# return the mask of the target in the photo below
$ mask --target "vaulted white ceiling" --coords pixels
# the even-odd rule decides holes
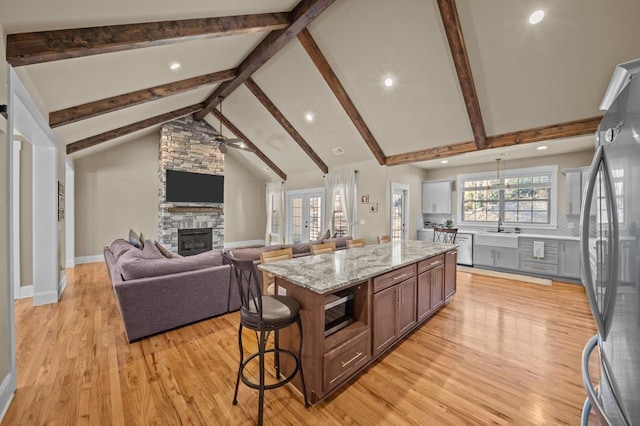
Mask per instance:
[[[487,136],[595,117],[603,113],[597,109],[615,64],[640,57],[637,28],[640,17],[640,2],[636,0],[531,0],[457,0],[456,3]],[[307,28],[386,156],[472,141],[473,134],[436,0],[337,0]],[[184,79],[234,68],[265,38],[266,32],[193,41],[17,67],[17,71],[43,109],[49,112]],[[299,41],[295,38],[251,77],[329,168],[375,158]],[[298,0],[229,0],[176,2],[166,0],[84,1],[8,0],[0,3],[0,21],[6,34],[83,27],[291,11]],[[288,175],[319,168],[243,84],[223,101],[223,114]],[[211,85],[53,129],[64,145],[149,118],[204,101],[218,85]],[[586,137],[559,140],[550,146],[561,152],[582,151],[593,143]],[[275,177],[254,154],[233,151],[268,177]],[[140,131],[73,155],[79,156],[138,138]],[[490,161],[497,153],[493,150],[461,156],[459,162]],[[532,145],[498,149],[525,156],[546,155]],[[531,12],[539,8],[545,9],[547,17],[535,27],[526,21]],[[439,167],[439,160],[415,163],[421,168]],[[389,88],[382,83],[389,76],[397,83]],[[209,114],[206,120],[218,129],[218,120]],[[170,71],[169,63],[181,62],[180,70]],[[345,153],[336,156],[332,150],[340,146]],[[304,118],[309,111],[315,117],[312,123]],[[235,137],[225,128],[225,135]]]

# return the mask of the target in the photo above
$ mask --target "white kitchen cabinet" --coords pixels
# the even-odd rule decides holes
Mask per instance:
[[[452,180],[442,180],[438,181],[426,181],[422,183],[423,185],[422,209],[423,213],[434,214],[451,214],[452,210],[451,204],[452,202]]]
[[[580,245],[579,241],[560,241],[558,269],[559,269],[558,275],[562,277],[573,278],[579,279],[581,275]]]
[[[565,174],[565,214],[572,215],[580,215],[582,188],[582,171],[579,169],[571,169],[562,172]]]
[[[564,210],[566,215],[580,215],[582,206],[582,198],[585,186],[587,185],[590,171],[588,166],[583,168],[565,169],[561,171],[565,176],[565,206]],[[592,207],[591,211],[595,213],[595,196],[592,201]]]

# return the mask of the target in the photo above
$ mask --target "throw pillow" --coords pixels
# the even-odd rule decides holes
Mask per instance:
[[[327,239],[331,238],[331,234],[330,229],[327,229],[327,230],[323,236],[322,235],[321,239]]]
[[[174,253],[173,253],[157,241],[154,242],[154,243],[156,247],[164,257],[169,258],[175,258]]]
[[[159,250],[151,240],[146,240],[142,252],[145,259],[164,259],[165,257]]]
[[[140,236],[131,229],[130,228],[128,239],[129,237],[129,243],[136,247],[140,249],[143,249],[144,244],[140,238]]]

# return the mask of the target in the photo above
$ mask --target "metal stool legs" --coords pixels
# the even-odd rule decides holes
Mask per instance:
[[[261,426],[263,422],[264,391],[276,388],[286,384],[292,380],[299,371],[304,399],[304,404],[306,408],[310,406],[307,396],[306,387],[302,365],[302,327],[299,315],[295,321],[298,327],[300,336],[299,350],[297,355],[286,349],[280,349],[279,344],[279,329],[271,330],[264,330],[256,331],[256,336],[258,340],[258,352],[249,356],[245,361],[242,340],[242,333],[243,327],[241,323],[238,330],[238,341],[240,358],[233,400],[233,405],[237,405],[237,396],[239,388],[239,384],[241,379],[248,387],[259,390],[258,406],[258,425]],[[276,376],[279,380],[281,376],[280,369],[280,352],[284,353],[290,356],[295,362],[295,366],[291,374],[279,382],[269,385],[265,385],[265,355],[270,352],[274,352],[274,364]],[[243,371],[247,364],[258,356],[259,366],[259,383],[252,383],[244,376]],[[274,331],[274,349],[266,349],[268,336],[271,331]]]

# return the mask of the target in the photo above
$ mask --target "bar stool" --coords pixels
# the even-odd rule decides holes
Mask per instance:
[[[310,249],[311,255],[312,255],[335,252],[336,250],[336,243],[334,242],[329,242],[329,243],[310,245]]]
[[[378,243],[390,242],[391,241],[391,237],[388,235],[382,235],[384,236],[379,236],[377,237]]]
[[[264,251],[260,252],[260,263],[262,264],[274,262],[293,258],[293,253],[292,248],[280,249],[282,250]],[[262,271],[263,277],[263,294],[270,295],[275,294],[275,277],[271,274],[265,271]]]
[[[434,235],[433,241],[441,243],[454,244],[457,234],[458,228],[441,228],[435,227],[433,235]]]
[[[262,295],[262,289],[257,277],[258,272],[252,260],[241,260],[230,258],[235,271],[241,300],[240,317],[240,323],[238,333],[238,342],[240,354],[240,358],[233,401],[233,405],[237,405],[237,397],[240,379],[248,387],[259,390],[258,426],[263,424],[264,391],[276,388],[284,385],[291,381],[299,371],[300,375],[305,407],[309,407],[301,361],[302,341],[303,337],[300,314],[300,305],[296,300],[290,297],[277,295],[271,296]],[[275,369],[276,377],[280,380],[280,352],[289,356],[295,361],[295,367],[291,373],[281,381],[270,385],[265,384],[265,357],[266,353],[275,353]],[[279,348],[279,330],[294,324],[298,325],[300,340],[298,355],[288,350]],[[245,359],[242,341],[242,334],[243,326],[255,331],[258,344],[258,352],[251,355]],[[244,370],[248,363],[256,357],[259,357],[259,383],[251,382],[244,374]],[[265,348],[270,332],[274,332],[274,348],[270,349]]]

